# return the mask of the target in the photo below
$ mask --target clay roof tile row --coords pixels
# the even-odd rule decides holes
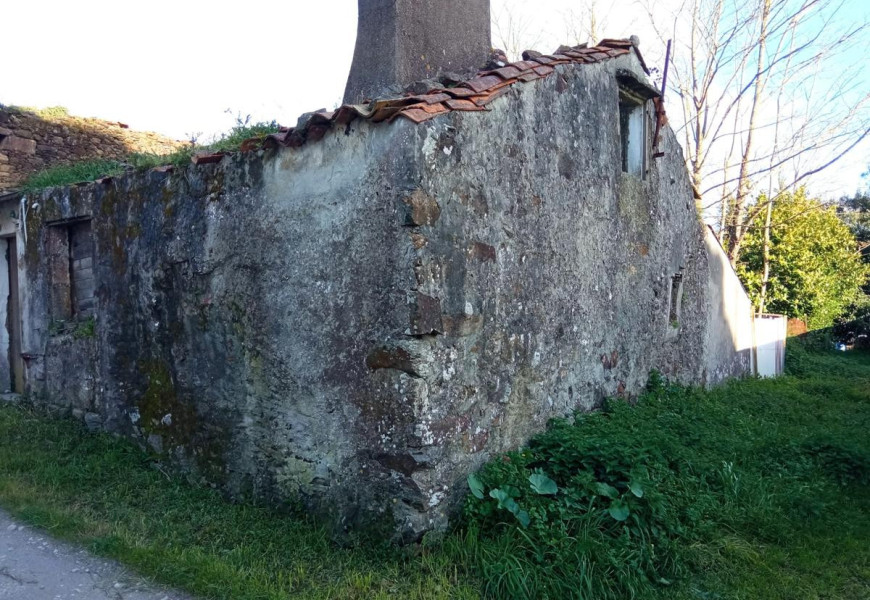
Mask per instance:
[[[303,115],[296,127],[282,130],[265,138],[253,138],[242,145],[242,151],[274,146],[297,147],[308,141],[320,140],[331,127],[347,124],[358,118],[374,122],[391,121],[400,116],[418,124],[445,113],[456,111],[483,111],[488,104],[518,83],[525,83],[551,75],[559,64],[584,64],[600,62],[634,52],[646,71],[646,67],[637,48],[631,40],[605,39],[593,47],[577,46],[572,48],[562,47],[551,56],[530,52],[524,54],[524,59],[493,70],[483,71],[469,80],[459,83],[454,87],[432,89],[423,94],[377,100],[366,104],[341,106],[333,111],[324,111]]]

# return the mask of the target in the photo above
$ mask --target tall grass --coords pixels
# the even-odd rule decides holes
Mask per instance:
[[[25,409],[0,407],[0,504],[18,517],[106,556],[115,557],[150,576],[208,598],[259,599],[304,598],[733,599],[870,599],[870,354],[810,352],[790,342],[787,375],[776,380],[740,380],[710,391],[674,386],[653,376],[649,391],[633,404],[613,400],[602,411],[556,422],[523,449],[496,457],[470,481],[474,485],[457,528],[440,540],[432,536],[418,548],[395,549],[375,539],[362,539],[350,547],[335,546],[325,530],[299,512],[228,503],[212,490],[164,475],[152,458],[124,440],[85,433],[77,423],[50,419]]]
[[[493,460],[477,477],[484,491],[507,490],[520,509],[530,514],[527,527],[486,493],[468,499],[465,510],[469,526],[482,533],[484,555],[479,557],[486,592],[493,597],[528,598],[835,598],[870,597],[870,547],[860,540],[870,540],[870,354],[808,353],[795,341],[788,358],[795,374],[775,380],[736,381],[711,391],[669,385],[654,377],[649,391],[634,404],[611,400],[604,411],[555,422],[526,448]],[[538,470],[554,481],[559,491],[551,495],[536,494],[529,479]]]

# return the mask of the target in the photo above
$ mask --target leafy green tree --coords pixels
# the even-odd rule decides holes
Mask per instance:
[[[845,197],[841,199],[837,211],[841,218],[853,231],[859,241],[866,241],[870,240],[870,191],[858,192],[852,197]]]
[[[859,244],[865,262],[870,262],[870,191],[856,193],[855,196],[842,198],[837,208],[837,213],[841,220],[849,227]]]
[[[866,190],[857,192],[853,197],[845,197],[841,199],[837,208],[838,216],[850,229],[856,238],[864,264],[870,265],[870,187]],[[870,337],[870,278],[863,288],[863,295],[857,299],[855,303],[839,320],[834,330],[836,336],[848,342],[859,342],[865,344]],[[860,342],[860,336],[864,336],[864,340]],[[863,176],[868,177],[869,173]]]
[[[870,268],[862,260],[856,239],[849,227],[838,218],[836,208],[808,197],[803,187],[793,191],[782,192],[775,197],[770,221],[769,274],[765,297],[765,310],[805,319],[811,329],[829,327],[864,295],[861,289],[870,275]],[[764,268],[765,214],[760,214],[750,223],[737,271],[756,307],[760,305]],[[767,198],[761,197],[758,202],[766,204]]]

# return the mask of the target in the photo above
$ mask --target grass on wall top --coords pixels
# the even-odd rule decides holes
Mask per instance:
[[[238,150],[241,143],[250,138],[265,136],[279,131],[279,125],[273,121],[269,123],[239,124],[210,144],[189,146],[167,155],[136,153],[129,155],[124,161],[99,159],[82,161],[66,165],[59,165],[34,173],[23,182],[20,188],[25,193],[37,191],[52,187],[63,186],[92,181],[104,177],[121,175],[128,169],[143,170],[166,165],[181,167],[189,164],[194,154],[201,153],[233,152]]]

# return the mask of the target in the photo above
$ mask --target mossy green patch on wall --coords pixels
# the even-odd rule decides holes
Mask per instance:
[[[164,441],[164,449],[168,449],[167,442],[173,445],[183,445],[189,443],[194,436],[197,425],[196,410],[191,404],[180,399],[169,367],[163,360],[156,359],[139,362],[139,369],[146,379],[146,386],[144,394],[136,403],[140,417],[139,426],[148,434],[159,435]]]

